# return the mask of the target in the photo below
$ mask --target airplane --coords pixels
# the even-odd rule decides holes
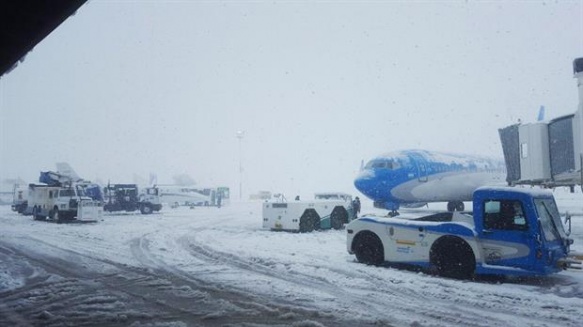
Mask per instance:
[[[229,187],[205,187],[178,185],[174,184],[172,185],[158,184],[154,185],[159,189],[161,201],[169,204],[174,207],[181,205],[191,206],[218,206],[226,204],[230,197]]]
[[[362,167],[354,182],[355,187],[363,194],[374,202],[374,207],[390,210],[389,216],[397,216],[399,207],[412,208],[421,207],[431,202],[447,202],[447,211],[464,211],[464,201],[471,201],[474,190],[481,186],[488,185],[506,185],[506,168],[503,160],[478,156],[446,153],[412,149],[383,154],[372,159]]]

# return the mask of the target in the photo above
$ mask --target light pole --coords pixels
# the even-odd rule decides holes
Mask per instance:
[[[236,135],[239,141],[239,176],[240,180],[239,181],[239,197],[241,201],[242,199],[242,171],[243,173],[242,164],[242,140],[244,136],[245,132],[243,131],[238,131],[237,130]]]

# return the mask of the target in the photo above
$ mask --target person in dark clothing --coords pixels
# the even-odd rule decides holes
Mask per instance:
[[[217,198],[217,207],[220,208],[221,206],[222,195],[221,197],[220,193]]]
[[[358,217],[359,212],[360,214],[361,205],[359,197],[357,196],[353,202],[353,208],[355,213],[355,217]]]

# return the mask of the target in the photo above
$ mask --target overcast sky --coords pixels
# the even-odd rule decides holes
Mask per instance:
[[[90,1],[29,53],[16,69],[0,78],[0,179],[20,177],[29,182],[36,181],[41,170],[54,170],[56,162],[67,161],[85,179],[132,183],[135,174],[147,178],[151,172],[157,174],[159,183],[172,183],[175,174],[187,174],[203,185],[228,185],[238,197],[239,161],[242,157],[244,197],[261,190],[282,191],[290,198],[297,193],[307,196],[316,191],[338,190],[358,194],[352,183],[362,161],[384,152],[413,148],[503,157],[497,129],[518,121],[535,121],[539,106],[546,106],[547,119],[574,112],[578,104],[576,84],[572,70],[572,59],[583,56],[583,1],[480,2],[466,1],[424,2],[371,1],[315,2]],[[240,158],[237,131],[245,131]]]

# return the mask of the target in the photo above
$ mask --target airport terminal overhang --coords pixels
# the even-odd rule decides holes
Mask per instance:
[[[40,42],[70,16],[74,14],[87,0],[18,0],[16,1],[0,1],[0,77],[15,68],[20,60]]]

